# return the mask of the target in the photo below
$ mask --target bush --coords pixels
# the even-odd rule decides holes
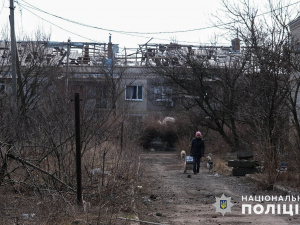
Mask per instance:
[[[144,129],[141,133],[140,142],[141,146],[145,149],[154,148],[164,148],[162,149],[170,148],[174,148],[176,143],[178,140],[178,136],[175,122],[171,122],[161,123],[157,120],[153,119],[152,120],[148,120]]]
[[[149,149],[151,146],[152,141],[160,137],[160,133],[158,129],[157,131],[157,128],[149,126],[150,127],[146,127],[145,130],[142,131],[142,136],[141,134],[140,142],[141,146],[145,149]]]

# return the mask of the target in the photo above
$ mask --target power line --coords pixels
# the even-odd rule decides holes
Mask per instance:
[[[75,35],[86,39],[91,41],[96,42],[95,40],[85,37],[81,35],[68,30],[57,25],[51,22],[50,21],[43,18],[34,13],[30,10],[25,7],[22,8],[24,9],[31,13],[35,16],[49,23],[54,26],[67,32]]]
[[[16,3],[18,4],[26,10],[28,11],[42,20],[46,21],[47,22],[60,29],[70,33],[88,40],[94,41],[96,41],[89,38],[83,36],[74,32],[70,31],[47,20],[39,16],[30,10],[31,9],[38,11],[43,13],[57,18],[74,24],[90,28],[104,31],[108,31],[113,33],[117,33],[122,35],[126,35],[134,37],[146,38],[147,39],[152,38],[154,37],[146,36],[144,35],[150,35],[150,34],[154,35],[163,34],[170,34],[197,31],[214,28],[218,28],[238,22],[241,22],[241,20],[233,22],[224,23],[216,25],[206,27],[198,28],[187,30],[164,32],[141,32],[123,31],[111,29],[107,29],[89,25],[78,22],[65,18],[55,15],[40,9],[30,4],[23,0],[20,0]],[[262,13],[256,16],[262,16],[287,7],[300,3],[300,1],[297,1],[297,2],[281,7],[272,10],[267,12]],[[160,41],[172,41],[172,38],[167,39],[163,38],[155,38],[157,37],[153,38]],[[179,41],[182,43],[191,44],[199,44],[200,42]],[[20,1],[24,2],[26,4],[21,4]]]
[[[97,29],[105,31],[120,33],[132,33],[139,34],[139,33],[140,32],[131,32],[121,31],[110,29],[101,28],[96,26],[93,26],[85,24],[72,20],[59,16],[53,14],[40,9],[30,4],[23,0],[21,0],[27,4],[27,6],[26,6],[22,4],[23,7],[28,7],[41,12],[46,14],[60,19],[72,23],[90,28]],[[140,33],[141,34],[143,34],[144,33]]]
[[[52,25],[58,28],[67,32],[83,38],[87,40],[89,40],[93,42],[97,42],[96,40],[92,39],[89,38],[76,33],[66,29],[53,23],[46,19],[36,14],[27,8],[22,5],[22,8],[26,10],[35,16],[42,20],[47,22]],[[150,37],[137,35],[124,33],[122,33],[120,34],[126,35],[138,37],[147,38],[152,38]],[[194,44],[198,44],[200,43],[196,42],[180,41],[184,43]],[[156,40],[169,41],[170,41],[170,39],[156,38],[155,38]],[[123,49],[121,46],[120,49]]]
[[[88,40],[94,41],[96,41],[91,39],[78,34],[74,32],[68,30],[62,27],[57,25],[42,17],[33,12],[29,9],[28,8],[28,6],[21,4],[19,4],[22,8],[26,10],[35,16],[41,19],[60,29],[73,34],[80,37],[84,38]],[[153,37],[137,35],[132,33],[126,33],[121,32],[120,34],[125,35],[136,37],[146,38],[148,39]],[[170,39],[159,38],[155,38],[156,40],[165,41],[170,41]],[[195,42],[181,41],[185,43],[195,44],[197,43],[198,45],[198,42]],[[120,32],[111,30],[111,32],[118,33]],[[29,7],[29,8],[33,8],[31,7]]]
[[[27,7],[29,7],[33,9],[41,12],[68,22],[83,26],[90,28],[97,29],[105,31],[120,33],[125,34],[131,34],[148,35],[153,34],[151,35],[158,34],[167,34],[182,33],[191,32],[209,29],[215,28],[219,28],[224,26],[232,24],[234,22],[223,23],[221,24],[204,27],[185,30],[170,31],[156,32],[141,32],[129,31],[125,31],[110,29],[103,28],[95,26],[93,26],[82,23],[72,20],[59,16],[53,14],[40,9],[34,6],[23,0],[22,1],[27,4]],[[297,2],[289,4],[285,6],[275,9],[275,11],[278,10],[292,6],[297,4],[300,3],[300,1],[297,1]],[[270,10],[272,11],[265,12],[258,15],[259,16],[261,16],[274,12],[274,10]],[[237,21],[241,23],[241,20]]]
[[[28,10],[28,6],[21,4],[19,4],[22,8],[26,10],[35,16],[53,25],[54,26],[58,27],[58,28],[71,33],[84,38],[91,40],[91,39],[88,38],[83,36],[70,31],[65,29],[60,26],[57,25],[42,17],[36,14],[29,9]],[[115,33],[119,33],[131,36],[146,38],[150,38],[151,37],[136,35],[130,33],[120,32],[112,30],[108,30],[102,29],[105,31],[110,31]],[[67,21],[73,23],[75,23],[68,19],[64,19],[61,17],[57,17],[59,18]],[[96,27],[86,26],[90,28],[94,28]],[[77,23],[74,24],[81,25],[83,24]],[[166,39],[159,39],[162,40],[168,40]],[[34,9],[33,7],[29,7],[29,8],[33,8]],[[51,15],[53,14],[48,14]],[[155,38],[158,39],[160,38]]]

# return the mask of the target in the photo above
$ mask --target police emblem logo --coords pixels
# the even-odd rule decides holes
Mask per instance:
[[[216,203],[215,203],[212,205],[216,207],[216,212],[219,212],[224,216],[226,212],[230,212],[231,214],[231,208],[234,204],[231,203],[230,200],[231,202],[231,197],[226,197],[223,193],[222,196],[220,198],[216,197]]]
[[[225,209],[227,208],[227,200],[220,200],[220,208],[224,210]]]

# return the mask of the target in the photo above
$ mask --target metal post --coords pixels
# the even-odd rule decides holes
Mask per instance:
[[[104,177],[105,173],[104,175],[105,171],[105,163],[106,149],[104,149],[103,157],[103,161],[102,176],[102,188],[104,185]]]
[[[123,140],[124,126],[124,121],[122,121],[121,126],[120,142],[121,154],[123,150]]]
[[[80,104],[79,93],[75,93],[75,129],[76,147],[76,165],[77,183],[77,203],[80,205],[82,205],[83,201],[82,196],[82,182],[81,163],[81,149],[80,130]]]

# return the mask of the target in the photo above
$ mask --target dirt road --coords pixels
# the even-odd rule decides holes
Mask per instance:
[[[280,225],[291,224],[300,225],[300,216],[296,215],[292,216],[288,215],[283,215],[266,214],[265,211],[260,215],[250,214],[242,214],[242,204],[250,203],[242,200],[242,196],[269,195],[271,196],[282,195],[282,193],[259,191],[256,186],[244,177],[237,177],[221,175],[216,176],[205,167],[203,162],[199,174],[195,175],[190,170],[183,174],[183,164],[178,155],[173,152],[144,152],[141,157],[147,167],[146,176],[147,178],[141,190],[141,202],[139,219],[153,223],[178,225],[197,224],[203,224],[207,225],[212,224],[234,224],[238,225],[247,224]],[[217,202],[216,197],[220,198],[222,194],[231,198],[230,202],[234,204],[231,208],[231,213],[226,212],[224,216],[219,212],[216,212],[216,208],[213,204]],[[261,204],[266,208],[266,204],[278,204],[274,202],[250,202],[253,204]]]

